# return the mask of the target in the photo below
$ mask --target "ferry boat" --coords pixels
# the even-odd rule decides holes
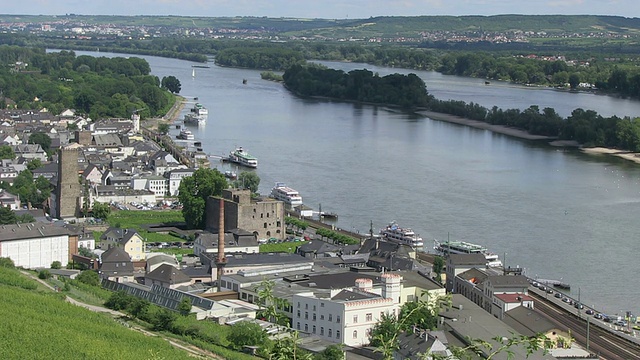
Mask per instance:
[[[230,162],[249,167],[253,168],[257,168],[258,162],[257,158],[254,157],[247,152],[241,147],[239,147],[232,151],[227,159]]]
[[[208,110],[200,103],[195,103],[194,107],[192,109],[191,107],[191,112],[197,114],[195,115],[203,116],[207,116],[208,114]]]
[[[190,124],[196,124],[200,125],[206,123],[206,117],[201,115],[198,115],[194,113],[186,113],[184,117],[184,122]]]
[[[271,197],[284,202],[292,207],[298,206],[303,204],[303,200],[298,191],[295,190],[289,187],[284,183],[280,182],[276,182],[271,192]]]
[[[233,180],[237,179],[237,174],[235,172],[228,170],[229,171],[225,171],[224,174],[226,178]]]
[[[403,228],[399,227],[395,221],[392,222],[386,227],[380,231],[380,235],[385,239],[390,241],[407,245],[418,249],[422,248],[424,244],[423,239],[416,234],[412,229],[408,228]]]
[[[434,249],[439,253],[443,255],[452,254],[471,254],[475,253],[484,255],[487,261],[487,266],[492,267],[502,267],[503,265],[497,254],[489,252],[487,248],[480,245],[475,244],[462,241],[449,241],[441,243],[434,239],[435,243]]]
[[[195,138],[194,134],[189,130],[187,129],[183,129],[177,137],[177,138],[185,140],[194,140]]]

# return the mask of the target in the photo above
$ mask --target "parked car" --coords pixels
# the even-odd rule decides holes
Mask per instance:
[[[557,298],[562,298],[562,294],[560,293],[555,293],[555,295],[553,295]]]
[[[577,301],[574,305],[575,308],[580,309],[584,309],[584,308],[583,304],[582,304],[578,302]]]
[[[595,315],[594,313],[594,318],[599,319],[603,319],[604,317],[604,315],[600,313],[596,313]]]
[[[595,311],[594,313],[594,310],[590,309],[588,309],[584,312],[588,315],[594,315]]]
[[[555,292],[550,288],[549,288],[545,291],[549,294],[553,294]]]
[[[614,325],[619,326],[625,327],[627,326],[627,322],[623,320],[619,320],[614,322]]]

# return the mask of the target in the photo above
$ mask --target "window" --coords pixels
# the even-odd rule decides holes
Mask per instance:
[[[297,327],[296,325],[297,330],[300,330],[300,322],[297,322]]]
[[[305,304],[305,310],[308,310],[308,304]]]
[[[324,307],[324,303],[322,303],[321,302],[320,307]]]
[[[324,320],[325,318],[325,317],[322,313],[320,316],[320,320]]]
[[[308,324],[305,324],[304,326],[305,330],[303,331],[308,332]]]
[[[313,334],[317,333],[316,332],[316,325],[313,325],[312,330]]]
[[[308,320],[308,312],[305,312],[305,320]]]
[[[328,332],[328,336],[331,337],[332,337],[332,329],[329,329]]]
[[[358,323],[358,315],[353,315],[353,323]]]
[[[337,330],[336,333],[336,338],[339,339],[340,339],[340,330]]]
[[[354,329],[353,334],[353,339],[357,339],[358,334],[356,329],[355,331]]]
[[[320,335],[324,335],[324,327],[321,327],[320,330]]]
[[[341,322],[341,318],[340,315],[337,315],[336,320],[337,323],[340,323]]]
[[[316,315],[314,312],[313,315],[312,320],[315,321],[316,321]]]
[[[302,316],[300,314],[300,310],[297,310],[297,317],[298,317]]]
[[[316,311],[316,305],[313,306],[313,311]]]
[[[329,314],[328,321],[331,322],[332,320],[332,314]]]
[[[372,313],[367,313],[366,316],[366,321],[368,322],[372,321]]]

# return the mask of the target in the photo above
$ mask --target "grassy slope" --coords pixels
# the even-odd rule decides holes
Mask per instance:
[[[160,338],[149,337],[124,327],[105,315],[92,312],[66,302],[58,294],[46,293],[8,285],[6,280],[15,276],[14,270],[0,269],[0,280],[0,316],[2,323],[0,330],[0,358],[5,359],[168,359],[194,359],[185,352],[176,349]]]

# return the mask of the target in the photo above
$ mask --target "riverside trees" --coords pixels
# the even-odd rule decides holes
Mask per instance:
[[[180,184],[178,197],[183,206],[182,212],[188,227],[192,229],[204,229],[206,220],[205,214],[206,204],[206,199],[210,196],[220,196],[222,192],[228,185],[226,178],[216,169],[200,168],[194,172],[192,176],[184,178]]]

